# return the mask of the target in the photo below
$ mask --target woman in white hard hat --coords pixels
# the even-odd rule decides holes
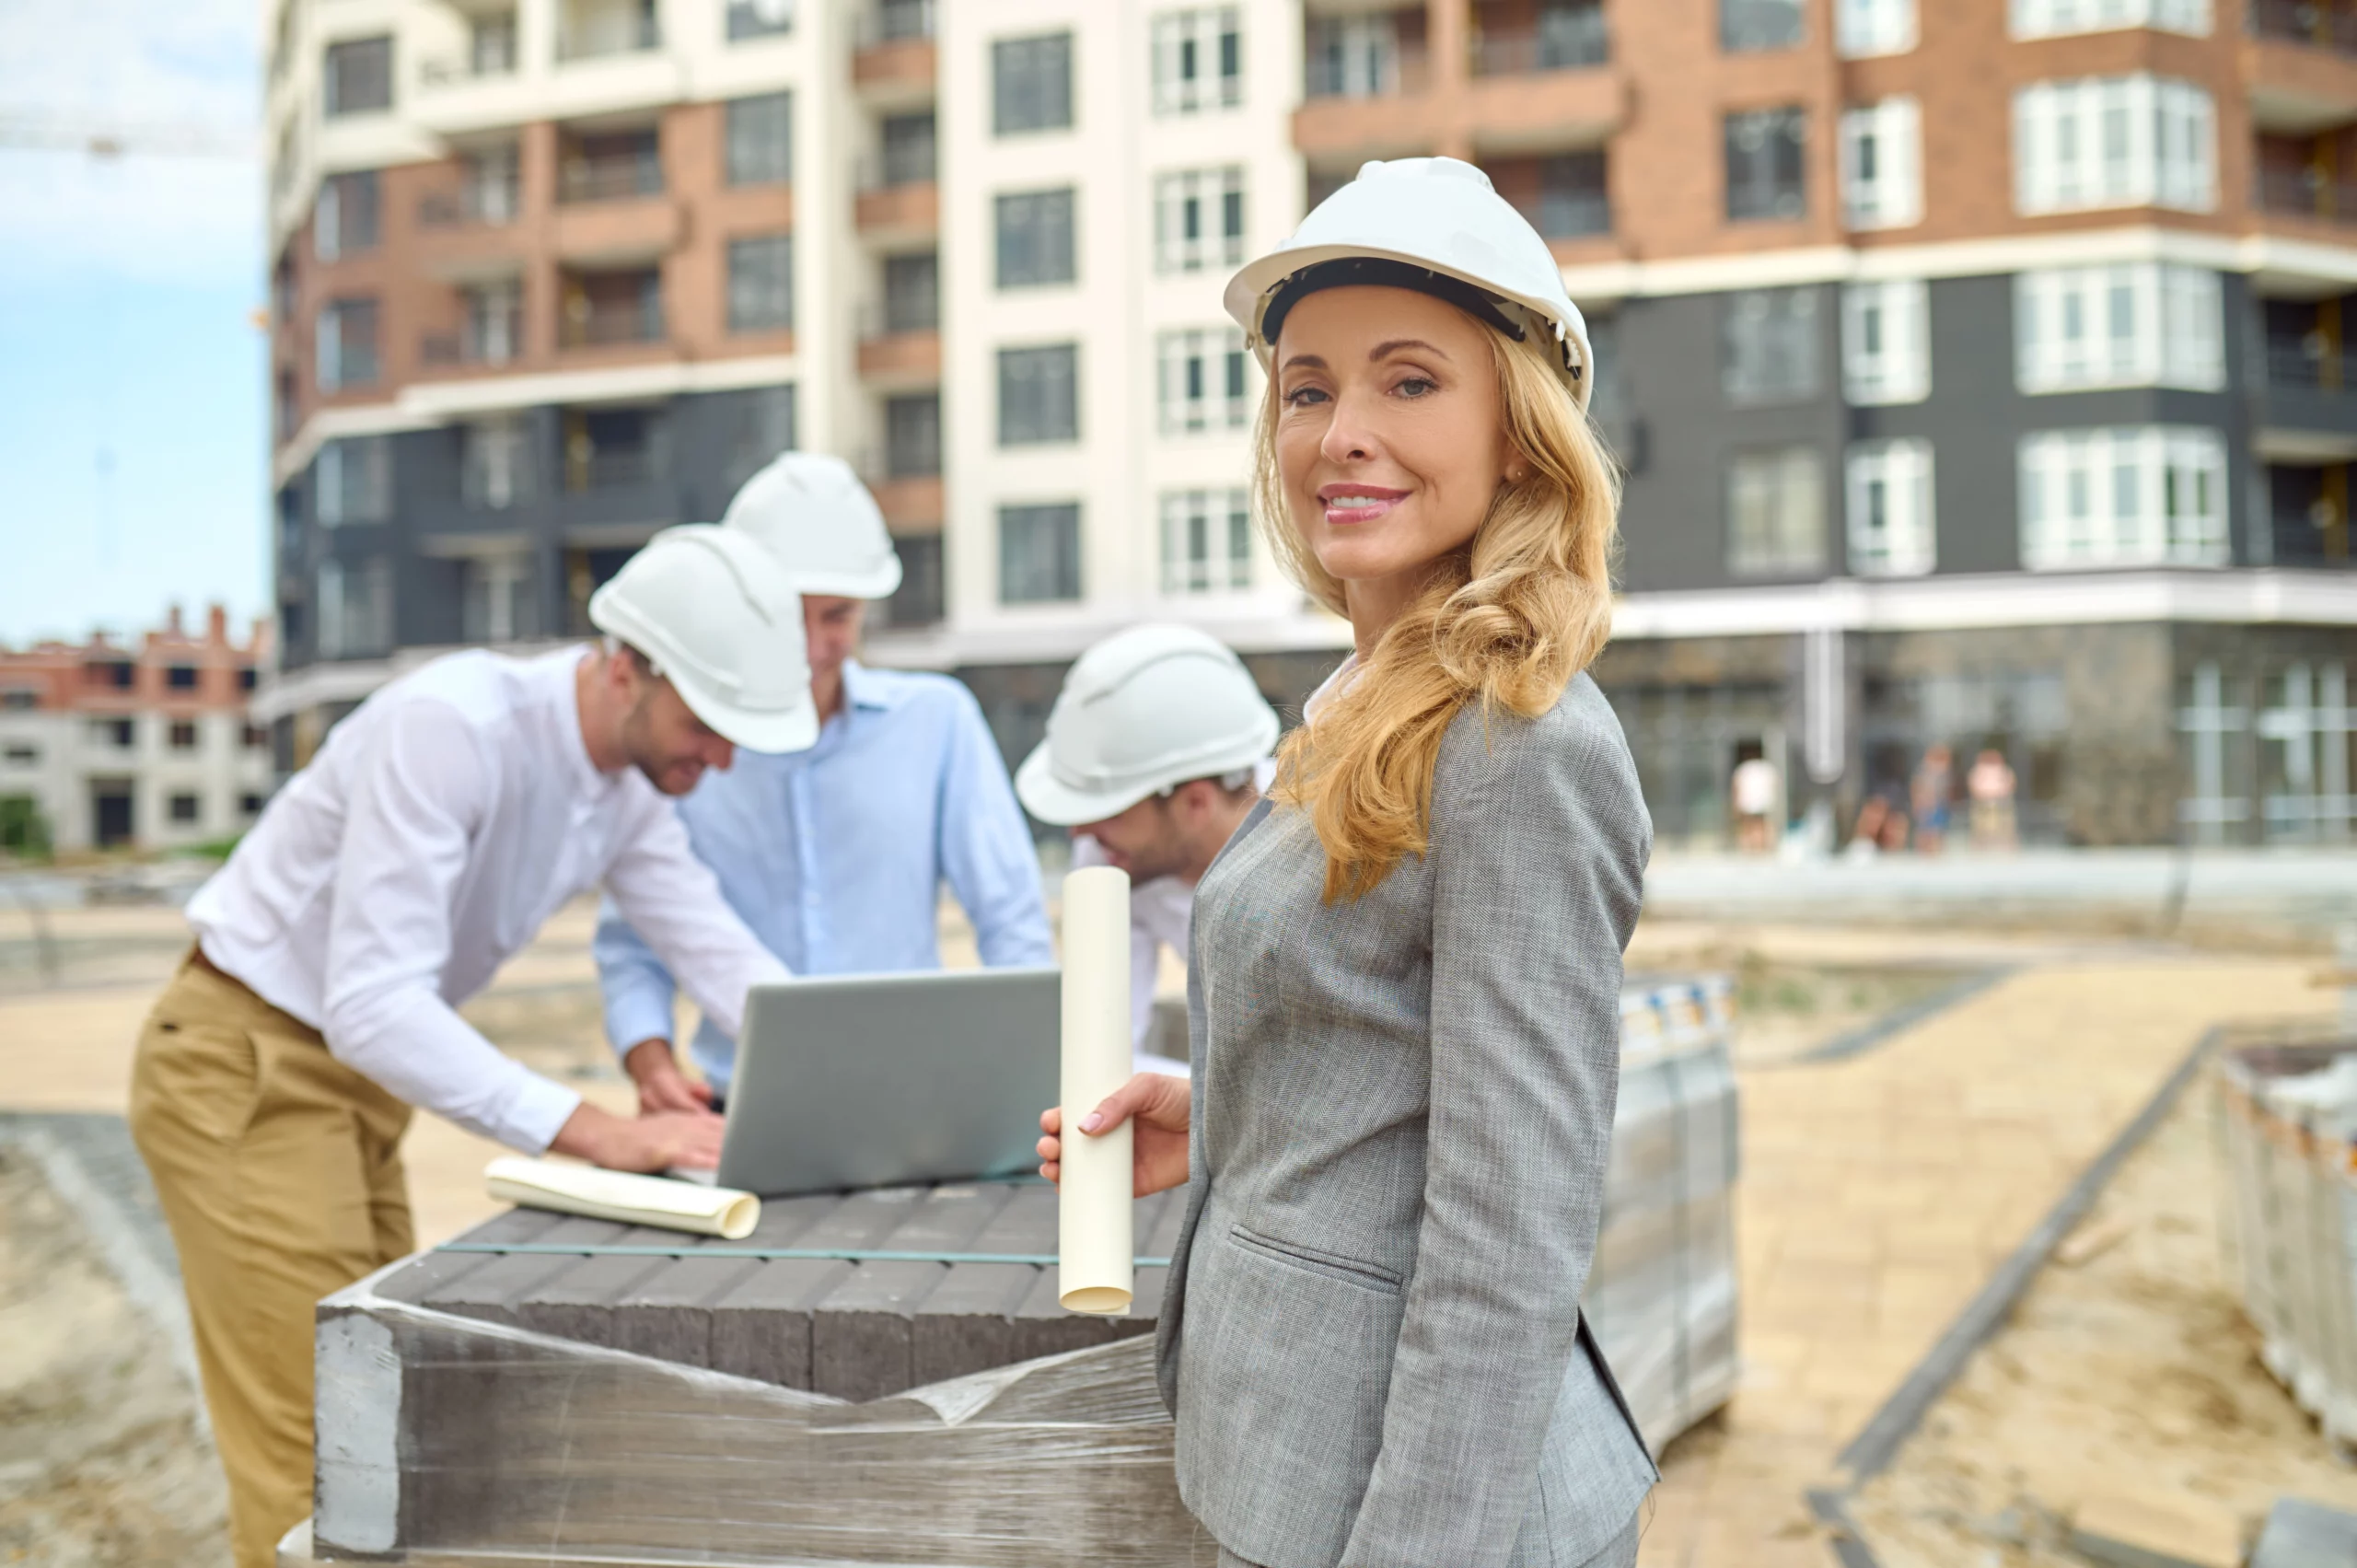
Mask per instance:
[[[1473,1568],[1633,1563],[1641,1503],[1658,1474],[1578,1309],[1597,1236],[1617,1090],[1621,955],[1638,911],[1651,830],[1620,726],[1585,669],[1608,637],[1616,475],[1585,414],[1592,375],[1585,327],[1544,242],[1471,166],[1435,157],[1370,165],[1230,285],[1226,301],[1271,375],[1257,436],[1259,510],[1279,554],[1312,597],[1352,621],[1356,649],[1282,748],[1277,787],[1201,881],[1194,912],[1194,1079],[1137,1078],[1081,1121],[1090,1134],[1136,1115],[1140,1191],[1189,1182],[1188,1214],[1159,1324],[1162,1389],[1176,1414],[1179,1491],[1231,1563]],[[1050,1112],[1040,1153],[1053,1173],[1061,1119]]]

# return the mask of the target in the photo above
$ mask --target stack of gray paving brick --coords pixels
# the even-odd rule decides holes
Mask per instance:
[[[2247,1312],[2262,1335],[2262,1360],[2336,1444],[2357,1447],[2357,1038],[2234,1043],[2212,1058],[2220,1141],[2230,1192],[2229,1274],[2239,1282]]]
[[[1132,1313],[1117,1320],[1066,1314],[1056,1306],[1054,1269],[1030,1262],[930,1260],[943,1256],[1026,1258],[1055,1251],[1055,1195],[1038,1183],[970,1183],[770,1201],[754,1235],[736,1244],[520,1210],[324,1301],[319,1321],[319,1472],[313,1550],[320,1559],[393,1558],[440,1564],[677,1562],[954,1564],[965,1568],[1160,1568],[1213,1561],[1171,1481],[1172,1428],[1154,1387],[1151,1336],[1167,1271],[1141,1269]],[[1734,1378],[1730,1193],[1735,1163],[1733,1085],[1725,1052],[1725,988],[1706,982],[1633,991],[1625,1011],[1629,1042],[1603,1246],[1588,1298],[1599,1335],[1656,1446],[1723,1400]],[[1141,1256],[1167,1257],[1182,1215],[1183,1192],[1140,1201],[1134,1225]],[[864,1253],[858,1260],[747,1253]]]

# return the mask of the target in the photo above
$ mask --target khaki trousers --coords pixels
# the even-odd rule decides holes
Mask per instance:
[[[412,1251],[411,1216],[398,1149],[410,1108],[331,1056],[319,1034],[192,957],[156,1003],[141,1032],[132,1078],[130,1129],[152,1175],[177,1247],[207,1404],[227,1481],[236,1568],[273,1568],[279,1537],[312,1511],[314,1305],[319,1299]]]

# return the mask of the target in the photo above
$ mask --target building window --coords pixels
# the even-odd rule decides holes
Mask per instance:
[[[1167,596],[1248,589],[1251,584],[1250,515],[1248,491],[1237,488],[1167,492],[1161,499],[1161,588]]]
[[[1727,218],[1732,221],[1799,219],[1806,211],[1804,163],[1806,115],[1799,107],[1730,113],[1724,122]]]
[[[1918,41],[1917,0],[1835,0],[1837,48],[1845,58],[1864,58],[1901,54],[1913,51]]]
[[[725,109],[725,180],[731,186],[785,183],[792,180],[792,93],[782,91],[730,99]]]
[[[168,746],[169,749],[184,751],[197,749],[199,742],[198,726],[192,721],[173,721],[168,727]]]
[[[87,685],[100,690],[131,691],[135,682],[135,667],[128,661],[109,659],[85,665],[85,680]]]
[[[331,175],[321,181],[315,205],[313,233],[315,258],[322,263],[334,262],[343,256],[373,250],[380,240],[379,180],[375,169]]]
[[[389,35],[331,43],[325,51],[322,74],[323,114],[330,118],[387,110],[392,106],[392,40]]]
[[[318,653],[323,658],[366,656],[388,653],[391,648],[392,601],[390,563],[380,555],[352,565],[332,559],[320,564],[318,575]]]
[[[565,490],[576,494],[644,485],[660,480],[668,473],[669,425],[661,408],[621,408],[569,409],[563,412]]]
[[[1721,46],[1726,52],[1744,52],[1794,48],[1803,41],[1803,0],[1719,0]]]
[[[788,232],[731,239],[727,248],[728,299],[727,311],[729,330],[734,332],[788,330],[793,326],[792,235]]]
[[[1063,189],[1002,194],[995,199],[997,285],[1001,289],[1068,284],[1075,278],[1074,223],[1074,191]]]
[[[520,354],[522,345],[522,286],[520,279],[511,278],[461,287],[462,328],[458,348],[459,359],[466,364],[506,365]]]
[[[11,743],[5,748],[5,760],[11,766],[30,767],[39,765],[41,756],[39,747],[25,743]]]
[[[1933,449],[1930,443],[1917,438],[1859,444],[1850,449],[1847,465],[1848,545],[1850,571],[1861,576],[1905,576],[1930,574],[1936,563]]]
[[[1601,148],[1546,157],[1538,162],[1539,183],[1534,226],[1549,239],[1578,238],[1609,233],[1612,226],[1606,152]]]
[[[876,0],[871,13],[872,31],[863,41],[880,43],[933,38],[935,32],[935,0]]]
[[[1244,253],[1245,203],[1242,168],[1230,167],[1174,172],[1157,176],[1155,187],[1156,269],[1165,273],[1198,272],[1213,266],[1240,265]]]
[[[1243,99],[1240,12],[1231,6],[1166,12],[1153,19],[1151,38],[1155,113],[1160,114],[1188,113],[1238,105]]]
[[[166,668],[166,685],[168,691],[194,691],[199,688],[200,673],[196,667],[186,665],[172,665]]]
[[[135,734],[134,721],[127,718],[116,719],[101,719],[91,721],[89,731],[91,742],[94,746],[117,749],[129,749],[134,745]]]
[[[271,741],[271,731],[266,726],[251,723],[243,725],[241,731],[241,744],[248,750],[263,750],[269,748]]]
[[[2032,39],[2139,28],[2154,28],[2195,36],[2208,36],[2212,30],[2212,0],[2010,0],[2011,34],[2017,39]]]
[[[885,332],[891,333],[938,331],[939,321],[938,252],[925,251],[886,257],[883,265]]]
[[[1042,347],[1000,350],[998,355],[999,407],[999,444],[1004,447],[1074,441],[1078,436],[1076,406],[1077,345],[1064,344]]]
[[[1932,375],[1928,316],[1928,286],[1920,279],[1896,279],[1850,285],[1844,288],[1842,330],[1844,396],[1853,405],[1884,405],[1920,402],[1930,395]]]
[[[791,33],[795,19],[795,0],[728,0],[726,23],[726,39],[731,41]]]
[[[1076,503],[1002,506],[999,510],[1000,552],[1000,597],[1002,603],[1014,604],[1077,600],[1081,596],[1079,508]]]
[[[19,688],[0,691],[0,711],[36,711],[41,706],[41,693],[35,691]]]
[[[561,62],[651,51],[661,48],[661,32],[656,0],[559,0],[557,54]]]
[[[1840,168],[1845,223],[1854,231],[1910,226],[1922,219],[1920,119],[1917,100],[1910,97],[1898,97],[1845,112],[1841,119]]]
[[[1728,472],[1727,570],[1738,577],[1795,576],[1820,574],[1826,569],[1828,552],[1822,463],[1817,448],[1802,446],[1740,453],[1734,459]]]
[[[319,313],[316,344],[316,369],[319,387],[326,392],[372,385],[378,379],[378,305],[374,298],[345,298],[324,305]]]
[[[886,603],[884,621],[888,626],[904,628],[937,624],[946,614],[946,578],[943,542],[939,535],[894,537],[893,545],[902,567],[901,584]]]
[[[2020,273],[2015,277],[2016,376],[2019,390],[2031,395],[2110,387],[2157,385],[2215,392],[2225,388],[2222,285],[2219,274],[2208,269],[2147,262],[2048,270]]]
[[[1073,123],[1071,59],[1073,36],[1067,31],[997,41],[993,44],[993,129],[1000,135],[1070,128]]]
[[[937,391],[894,396],[886,400],[884,412],[887,436],[886,467],[888,476],[894,479],[934,477],[941,473],[941,440],[940,399]]]
[[[523,552],[506,552],[470,558],[461,563],[461,634],[466,642],[476,644],[504,644],[532,636],[536,631],[530,556]]]
[[[517,14],[511,9],[476,14],[469,17],[468,73],[477,77],[511,75],[517,67]]]
[[[2163,565],[2217,566],[2228,564],[2225,446],[2219,431],[2196,427],[2148,426],[2038,433],[2023,437],[2019,448],[2020,522],[2023,565],[2033,570]]]
[[[1808,287],[1742,291],[1726,296],[1722,388],[1730,403],[1750,406],[1804,401],[1818,396],[1822,384],[1817,288]]]
[[[1402,52],[1396,13],[1379,12],[1371,14],[1313,17],[1306,18],[1305,96],[1364,98],[1393,95],[1402,89]]]
[[[1248,361],[1241,331],[1225,328],[1169,331],[1160,334],[1157,355],[1159,429],[1167,436],[1244,429],[1250,420]]]
[[[659,194],[664,188],[659,127],[650,125],[634,129],[568,135],[563,138],[558,193],[560,202],[570,203],[626,200]]]
[[[317,455],[314,470],[314,517],[320,527],[385,522],[391,515],[390,444],[386,436],[343,438],[324,443]]]
[[[240,813],[247,818],[259,817],[266,803],[264,796],[258,793],[249,793],[240,795]]]
[[[887,188],[934,183],[937,176],[937,127],[935,115],[930,111],[888,116],[880,121],[879,131],[882,185]]]
[[[2189,83],[2138,75],[2033,84],[2017,91],[2014,100],[2014,148],[2017,210],[2026,215],[2152,204],[2194,212],[2213,211],[2218,203],[2215,112],[2210,93]]]
[[[528,498],[532,492],[528,424],[521,416],[493,416],[470,422],[460,428],[460,495],[469,507],[503,510]]]
[[[200,818],[200,796],[192,793],[175,793],[168,796],[168,818],[174,824],[188,825],[198,823]]]
[[[560,346],[568,349],[620,343],[661,342],[665,333],[661,270],[655,265],[637,269],[559,274],[563,307],[560,321]]]

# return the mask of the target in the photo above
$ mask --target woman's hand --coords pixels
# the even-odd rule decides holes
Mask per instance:
[[[1081,1136],[1100,1136],[1134,1119],[1133,1149],[1134,1195],[1142,1197],[1186,1183],[1189,1174],[1188,1137],[1192,1102],[1190,1081],[1161,1074],[1137,1074],[1080,1121]],[[1052,1182],[1059,1180],[1062,1151],[1062,1109],[1051,1108],[1041,1113],[1040,1122],[1044,1134],[1037,1145],[1042,1177]]]

